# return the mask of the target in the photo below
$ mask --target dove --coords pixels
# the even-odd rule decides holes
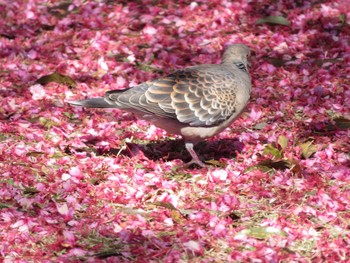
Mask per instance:
[[[248,71],[248,57],[251,51],[245,44],[233,44],[226,47],[223,54],[221,64],[205,64],[193,66],[178,70],[166,76],[145,82],[133,87],[122,90],[115,90],[107,91],[103,97],[80,100],[70,102],[71,105],[89,108],[115,108],[135,114],[137,118],[145,120],[166,131],[171,134],[181,135],[184,140],[186,149],[193,159],[186,165],[196,164],[202,167],[206,166],[200,159],[194,150],[194,146],[199,142],[216,135],[232,124],[240,115],[249,101],[251,89],[251,78]]]

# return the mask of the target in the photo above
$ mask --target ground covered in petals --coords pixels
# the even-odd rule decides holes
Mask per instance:
[[[5,1],[0,2],[0,254],[1,262],[296,262],[346,262],[350,256],[350,124],[350,5],[347,0],[329,1],[260,1],[256,0],[172,1],[143,0],[133,1],[31,1]],[[245,113],[229,128],[217,136],[199,144],[195,149],[209,165],[205,168],[181,166],[190,159],[181,139],[119,110],[83,109],[69,106],[68,101],[103,95],[108,90],[128,87],[187,66],[204,63],[219,63],[222,50],[228,43],[244,43],[252,49],[250,72],[253,80],[252,98]]]

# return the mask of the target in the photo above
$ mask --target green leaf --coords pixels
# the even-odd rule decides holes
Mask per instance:
[[[151,204],[158,206],[166,208],[170,210],[170,215],[174,222],[179,223],[182,219],[182,215],[180,211],[174,207],[171,203],[167,202],[154,202]]]
[[[162,207],[166,208],[170,210],[177,210],[171,203],[167,202],[155,202],[151,203],[151,204]]]
[[[282,151],[284,151],[288,144],[288,138],[284,136],[279,136],[278,141],[278,143],[281,147]]]
[[[128,207],[120,207],[119,210],[124,213],[132,215],[143,215],[143,216],[147,215],[147,212],[141,209],[132,208]]]
[[[64,115],[70,119],[72,118],[73,114],[68,112],[63,112]]]
[[[266,145],[264,150],[263,152],[266,156],[266,154],[270,154],[272,155],[276,158],[281,158],[282,156],[282,155],[279,149],[278,149],[271,144],[267,144],[269,145]]]
[[[9,208],[12,206],[10,205],[8,205],[10,204],[0,202],[0,209]]]
[[[345,23],[346,21],[346,14],[341,14],[339,17],[339,19],[342,27]]]
[[[289,26],[290,24],[290,23],[285,17],[279,16],[270,16],[256,20],[256,24],[263,24],[280,25]]]
[[[136,67],[137,67],[142,70],[148,72],[154,72],[163,73],[163,70],[156,67],[152,66],[147,63],[144,63],[136,62]]]
[[[284,170],[290,168],[291,163],[287,160],[281,160],[277,161],[271,160],[265,160],[258,163],[258,166],[267,167],[271,169],[282,170]]]
[[[206,164],[208,164],[218,167],[224,168],[226,165],[226,164],[221,162],[217,160],[212,159],[210,160],[205,161]]]
[[[254,129],[259,130],[263,130],[268,124],[265,122],[260,122],[262,123],[257,123],[254,127]]]
[[[27,196],[33,196],[38,193],[40,192],[34,187],[25,187],[23,190],[23,194]]]
[[[35,82],[44,85],[48,84],[46,83],[54,82],[59,84],[63,84],[67,85],[72,88],[76,87],[77,84],[76,83],[73,79],[68,76],[63,75],[58,73],[58,72],[51,73],[53,74],[43,76]]]
[[[13,186],[15,186],[14,180],[11,178],[5,181],[5,182],[10,185]]]
[[[264,172],[268,172],[274,169],[275,170],[284,170],[288,169],[293,166],[293,162],[292,164],[289,160],[281,160],[275,161],[270,159],[259,162],[257,165],[251,166],[245,169],[245,172],[249,172],[255,170],[260,170]]]
[[[136,164],[135,165],[136,170],[137,169],[141,169],[145,167],[141,164],[139,163],[138,163]]]
[[[40,124],[45,127],[49,129],[54,126],[58,126],[59,125],[55,122],[49,119],[43,118],[45,117],[40,117],[39,120]]]
[[[277,235],[285,237],[287,236],[286,232],[274,227],[253,227],[251,228],[242,230],[235,235],[235,238],[245,238],[246,236],[258,239],[266,239],[273,236]]]
[[[312,144],[313,142],[314,141],[309,141],[307,142],[306,142],[300,145],[302,152],[302,154],[303,158],[307,159],[311,157],[317,150],[317,146]]]
[[[170,215],[174,222],[179,223],[180,223],[182,219],[182,215],[181,215],[180,211],[176,210],[171,210]]]
[[[267,173],[271,171],[273,169],[271,168],[266,166],[258,165],[255,165],[248,167],[243,171],[246,173],[248,173],[254,170],[259,170],[265,173]]]

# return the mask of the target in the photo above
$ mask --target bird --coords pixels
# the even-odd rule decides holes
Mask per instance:
[[[207,167],[194,151],[194,146],[198,143],[221,132],[228,127],[241,115],[249,100],[252,87],[248,69],[250,52],[250,48],[244,44],[235,44],[227,45],[221,59],[221,64],[201,64],[180,69],[168,75],[144,82],[136,86],[120,90],[107,91],[104,97],[93,98],[82,100],[71,101],[70,105],[91,108],[115,108],[135,114],[137,118],[145,120],[166,131],[171,134],[181,135],[184,141],[187,150],[192,158],[185,166],[196,164],[201,167]]]

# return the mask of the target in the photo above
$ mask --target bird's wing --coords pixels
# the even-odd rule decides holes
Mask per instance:
[[[157,79],[143,83],[126,91],[113,91],[107,92],[106,97],[109,101],[115,101],[115,102],[142,112],[154,114],[161,117],[176,119],[180,122],[188,124],[192,126],[214,126],[226,120],[235,113],[237,85],[237,80],[233,74],[229,72],[220,70],[216,71],[211,71],[204,68],[193,67],[178,71],[166,77]]]

